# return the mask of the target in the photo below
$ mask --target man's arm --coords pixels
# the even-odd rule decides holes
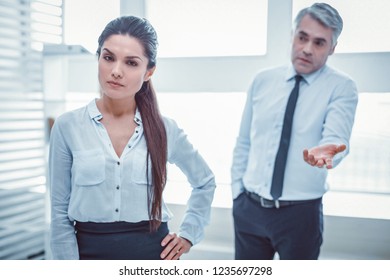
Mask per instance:
[[[231,175],[232,193],[233,199],[237,197],[242,192],[244,187],[242,181],[247,166],[250,148],[251,143],[250,138],[250,134],[252,119],[252,93],[254,86],[253,82],[247,94],[246,104],[245,104],[241,120],[239,134],[236,141],[236,145],[233,152],[233,158],[231,170]]]
[[[349,152],[349,142],[352,131],[358,99],[358,94],[356,86],[352,80],[349,79],[335,88],[334,93],[329,103],[323,127],[322,138],[318,146],[304,149],[303,154],[303,159],[309,164],[320,168],[325,166],[328,169],[336,167]]]

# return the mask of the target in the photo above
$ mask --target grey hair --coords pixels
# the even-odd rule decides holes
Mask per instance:
[[[294,30],[296,30],[305,15],[310,15],[314,19],[324,26],[332,29],[332,45],[335,46],[338,38],[343,28],[343,21],[337,10],[328,4],[324,3],[316,3],[311,6],[303,9],[299,12],[295,19],[294,24]]]

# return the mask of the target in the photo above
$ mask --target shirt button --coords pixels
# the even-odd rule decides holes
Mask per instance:
[[[116,189],[119,190],[120,186],[118,185],[117,184]]]
[[[128,144],[128,148],[131,148],[133,146],[129,145]]]
[[[117,165],[120,165],[120,162],[117,162]]]
[[[115,209],[115,212],[119,212],[119,209]]]

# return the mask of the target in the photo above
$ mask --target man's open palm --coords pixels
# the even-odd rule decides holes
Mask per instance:
[[[337,154],[344,151],[346,149],[346,145],[342,144],[343,145],[327,144],[326,145],[318,146],[314,147],[310,149],[305,149],[303,152],[303,157],[306,162],[311,165],[314,166],[321,168],[325,166],[326,166],[327,169],[331,169],[333,166],[333,157]]]

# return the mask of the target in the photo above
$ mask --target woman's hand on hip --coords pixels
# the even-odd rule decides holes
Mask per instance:
[[[190,249],[192,245],[191,242],[186,239],[179,236],[175,233],[170,233],[161,241],[161,246],[165,247],[161,254],[161,258],[165,260],[178,260],[182,254],[189,252]]]

